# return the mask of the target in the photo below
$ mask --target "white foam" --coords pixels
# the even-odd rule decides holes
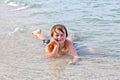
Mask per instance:
[[[9,2],[8,5],[14,7],[19,7],[19,5],[14,2]]]
[[[30,6],[26,6],[23,4],[18,4],[14,2],[5,1],[7,2],[4,2],[8,4],[6,5],[13,7],[13,10],[12,11],[22,10],[28,8]]]
[[[23,6],[18,8],[17,8],[12,11],[22,10],[28,8],[30,6]]]
[[[12,31],[7,34],[10,35],[11,35],[19,31],[23,31],[23,29],[19,27],[17,27]]]

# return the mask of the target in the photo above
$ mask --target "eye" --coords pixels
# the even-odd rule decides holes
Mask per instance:
[[[61,36],[64,36],[64,34],[61,34]]]
[[[54,36],[58,37],[60,35],[57,34]]]

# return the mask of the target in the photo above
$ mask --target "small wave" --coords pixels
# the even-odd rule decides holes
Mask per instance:
[[[37,3],[32,3],[28,5],[26,5],[22,6],[24,5],[19,5],[17,9],[16,9],[13,11],[20,10],[21,10],[29,8],[41,8],[41,5],[43,4]]]
[[[28,8],[30,6],[24,3],[19,3],[11,1],[5,1],[5,3],[9,6],[13,8],[12,12],[13,11],[22,10]]]
[[[14,2],[9,2],[8,5],[14,7],[19,7],[19,5]]]
[[[13,10],[14,11],[16,11],[26,9],[30,7],[28,6],[22,6],[24,7],[20,7]]]
[[[23,31],[23,29],[19,27],[17,27],[12,31],[7,34],[10,35],[11,35],[19,31]]]

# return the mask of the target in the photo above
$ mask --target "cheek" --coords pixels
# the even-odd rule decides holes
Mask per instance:
[[[55,36],[52,37],[55,39],[57,39],[57,37]]]
[[[66,36],[63,36],[64,39],[66,39]]]
[[[58,38],[54,36],[53,36],[53,40],[54,38],[57,42]]]

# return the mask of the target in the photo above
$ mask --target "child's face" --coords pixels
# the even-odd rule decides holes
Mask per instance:
[[[66,39],[65,29],[64,32],[64,33],[59,30],[55,30],[57,31],[53,33],[53,37],[57,42],[61,44],[62,42],[63,44]]]

